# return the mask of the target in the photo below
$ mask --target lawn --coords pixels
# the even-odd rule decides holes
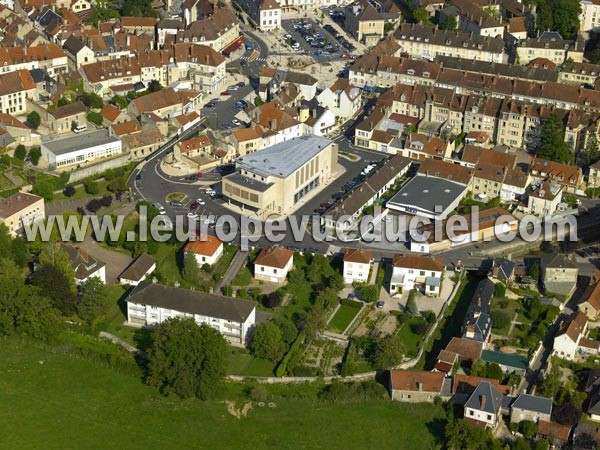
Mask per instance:
[[[239,272],[233,280],[232,284],[236,286],[244,287],[250,285],[250,284],[253,280],[253,276],[247,266],[244,266]]]
[[[143,385],[139,378],[121,373],[92,362],[60,353],[49,353],[34,341],[5,338],[0,347],[0,391],[2,395],[2,407],[11,414],[4,414],[0,426],[4,448],[19,449],[31,448],[142,449],[242,448],[265,449],[269,448],[288,449],[304,448],[319,449],[343,448],[428,449],[441,446],[444,422],[441,408],[428,404],[403,404],[387,400],[351,401],[344,403],[326,403],[322,401],[278,398],[274,400],[276,407],[253,407],[245,418],[237,419],[227,412],[227,406],[221,401],[182,400],[162,397],[152,388]],[[267,386],[269,390],[282,390],[284,386]],[[297,391],[301,386],[285,387]]]
[[[403,343],[406,355],[410,357],[413,357],[417,355],[424,336],[426,334],[427,328],[425,328],[425,333],[421,335],[414,333],[413,326],[420,324],[424,324],[427,326],[426,320],[422,317],[418,316],[406,321],[400,328],[397,333]]]
[[[227,359],[227,373],[233,375],[256,376],[274,376],[274,364],[268,360],[254,357],[246,349],[236,348],[232,347]]]
[[[343,332],[348,326],[360,311],[362,305],[358,302],[350,302],[346,300],[342,303],[332,319],[329,324],[329,328],[334,331]]]

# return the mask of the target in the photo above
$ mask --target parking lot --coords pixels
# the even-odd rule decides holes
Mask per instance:
[[[238,103],[244,101],[243,99],[251,93],[253,89],[250,85],[240,83],[233,84],[223,89],[222,93],[219,97],[209,101],[202,110],[202,114],[206,116],[210,126],[214,129],[229,129],[246,125],[236,117],[244,108]]]
[[[294,52],[303,52],[313,56],[317,61],[321,62],[334,59],[349,58],[349,49],[344,48],[332,34],[327,29],[335,31],[331,26],[325,25],[326,29],[319,26],[316,22],[311,19],[303,19],[301,20],[286,20],[282,21],[282,26],[286,33],[284,37],[285,44]]]

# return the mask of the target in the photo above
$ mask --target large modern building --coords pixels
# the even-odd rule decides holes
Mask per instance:
[[[388,201],[387,206],[388,208],[413,215],[431,219],[444,219],[458,206],[460,201],[466,194],[468,189],[467,185],[458,182],[436,177],[418,174],[404,185],[397,194]]]
[[[91,161],[116,155],[122,152],[122,142],[118,137],[112,136],[108,130],[98,130],[93,132],[78,134],[62,139],[43,142],[41,146],[42,155],[48,162],[50,169],[57,169],[75,165],[84,164]]]
[[[240,206],[243,210],[252,212],[263,218],[272,214],[287,215],[294,211],[302,200],[322,189],[324,183],[332,177],[337,169],[337,144],[328,139],[312,135],[306,135],[280,143],[236,159],[237,172],[223,178],[222,191],[230,203]]]
[[[255,322],[256,303],[252,301],[168,286],[142,281],[133,290],[127,298],[127,319],[130,324],[141,326],[155,325],[171,318],[179,317],[183,318],[191,317],[199,324],[206,324],[221,332],[230,342],[244,345],[252,332]]]

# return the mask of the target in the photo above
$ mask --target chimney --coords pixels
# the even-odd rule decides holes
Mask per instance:
[[[417,381],[418,391],[421,392],[422,392],[423,388],[423,383],[419,381],[418,383]]]
[[[485,395],[482,395],[481,398],[481,409],[485,409],[487,398]]]
[[[271,119],[269,122],[269,127],[272,129],[276,129],[277,125],[277,120],[275,119]]]

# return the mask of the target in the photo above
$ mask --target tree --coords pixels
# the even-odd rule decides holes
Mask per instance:
[[[440,23],[439,28],[442,30],[454,31],[457,29],[458,25],[457,21],[455,16],[451,15],[448,15],[445,20]]]
[[[513,441],[512,446],[512,450],[531,450],[531,447],[528,441],[522,437],[518,437]]]
[[[73,288],[73,281],[67,277],[67,274],[57,266],[49,264],[43,264],[34,272],[31,278],[32,284],[38,287],[40,291],[49,301],[52,305],[60,311],[63,315],[68,316],[72,315],[76,310],[77,299],[75,290]]]
[[[402,362],[404,351],[403,343],[398,335],[390,335],[378,341],[375,348],[372,360],[374,366],[378,369],[383,369],[392,367]]]
[[[108,312],[110,308],[110,300],[108,296],[105,284],[97,277],[93,277],[88,279],[87,279],[81,288],[79,301],[77,304],[77,313],[81,319],[90,324],[94,322],[98,318],[105,316]]]
[[[495,330],[503,329],[509,326],[511,322],[511,316],[504,311],[500,310],[492,310],[491,314],[492,326]]]
[[[161,84],[156,80],[151,80],[148,86],[148,91],[152,93],[155,92],[159,91],[163,88]]]
[[[448,421],[445,430],[445,447],[453,449],[460,449],[479,450],[490,449],[495,446],[494,439],[489,430],[483,428],[472,426],[464,420],[458,419]]]
[[[600,48],[596,48],[590,53],[590,57],[589,58],[591,63],[594,64],[600,64]]]
[[[536,12],[536,26],[539,32],[543,32],[547,30],[557,31],[562,37],[566,39],[574,37],[577,33],[579,29],[579,17],[581,13],[581,8],[579,0],[536,0],[537,9]]]
[[[551,368],[545,372],[543,376],[539,381],[538,388],[538,392],[541,396],[554,398],[561,386],[561,373],[559,364],[555,361],[551,361]]]
[[[535,441],[534,450],[548,450],[549,446],[549,441],[543,438],[539,438]]]
[[[31,111],[26,117],[27,122],[31,128],[36,129],[40,126],[41,122],[41,118],[38,112],[35,111]]]
[[[418,314],[418,308],[416,303],[414,299],[414,295],[411,293],[415,291],[411,291],[408,298],[406,306],[406,310],[412,318]]]
[[[199,265],[193,252],[189,252],[184,255],[184,265],[182,273],[184,279],[190,286],[194,287],[198,286],[199,282],[201,278],[201,270]]]
[[[505,298],[506,296],[506,286],[501,282],[499,282],[495,284],[494,289],[494,296],[500,298]]]
[[[361,287],[360,291],[360,295],[361,299],[367,302],[371,302],[379,300],[379,290],[377,285],[366,284]]]
[[[336,272],[333,273],[328,279],[328,287],[329,287],[337,292],[338,292],[344,288],[345,284],[343,278],[343,277],[340,273]]]
[[[419,8],[413,11],[413,17],[417,23],[424,23],[428,21],[430,17],[430,16],[429,12],[425,9],[423,8]]]
[[[284,316],[280,316],[272,321],[277,324],[281,331],[283,343],[284,341],[287,345],[293,343],[296,338],[298,334],[298,330],[296,326],[292,320]]]
[[[267,322],[263,322],[256,326],[250,347],[250,349],[255,356],[261,358],[268,359],[275,363],[280,360],[283,355],[285,349],[282,339],[282,334],[280,328],[274,323],[269,321]]]
[[[486,366],[486,376],[487,378],[491,378],[497,380],[501,382],[504,377],[504,373],[499,365],[495,363],[491,363]]]
[[[198,325],[193,318],[171,318],[155,326],[151,336],[151,343],[148,353],[149,358],[147,383],[156,387],[164,394],[175,394],[183,398],[196,397],[205,400],[213,396],[218,389],[221,380],[225,374],[227,344],[220,332],[206,324]]]
[[[475,376],[481,377],[485,377],[487,372],[487,369],[485,363],[480,359],[474,359],[471,365],[470,375]]]
[[[528,275],[537,283],[539,279],[540,275],[540,265],[539,261],[535,261],[530,267],[528,271]]]
[[[525,420],[521,422],[521,429],[522,433],[527,439],[531,439],[536,435],[537,431],[537,427],[535,422],[529,420]]]
[[[102,207],[100,200],[96,199],[92,199],[87,203],[86,208],[88,211],[94,214],[98,212]]]
[[[32,193],[33,193],[42,197],[47,201],[54,199],[54,185],[53,180],[49,179],[44,179],[33,184]]]
[[[75,188],[71,185],[69,185],[65,187],[63,191],[64,195],[68,197],[72,197],[76,192]]]
[[[29,156],[31,160],[31,163],[35,166],[37,166],[41,157],[41,151],[40,147],[32,147],[29,152]]]
[[[24,160],[27,154],[27,152],[24,145],[20,144],[16,147],[16,148],[14,152],[14,157],[21,160]]]
[[[281,303],[281,295],[279,291],[274,291],[267,295],[263,301],[263,305],[268,308],[273,308],[278,307]]]
[[[555,110],[544,123],[541,130],[540,144],[537,150],[537,156],[541,158],[564,163],[570,163],[573,159],[573,155],[568,145],[565,141],[565,133],[562,119],[558,115]]]
[[[583,166],[588,166],[592,164],[600,159],[600,147],[595,133],[592,133],[589,138],[584,149],[579,155],[579,160]]]
[[[102,98],[98,94],[85,92],[78,97],[81,102],[83,102],[86,107],[90,107],[98,109],[102,108],[104,105]],[[103,123],[101,119],[100,124]]]
[[[103,196],[100,200],[100,202],[102,206],[107,208],[111,206],[113,198],[112,195],[105,195],[107,196]]]
[[[103,122],[103,117],[100,113],[93,111],[91,111],[86,114],[86,118],[88,121],[93,123],[98,126],[102,126]]]

